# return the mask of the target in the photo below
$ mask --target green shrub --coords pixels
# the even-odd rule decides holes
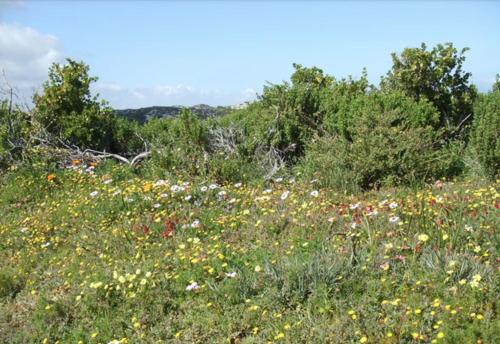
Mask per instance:
[[[471,135],[471,144],[475,156],[488,176],[494,178],[499,175],[500,161],[500,141],[499,137],[500,133],[500,91],[496,91],[479,97],[475,104],[474,113],[473,129]]]
[[[25,282],[20,277],[16,276],[12,270],[4,270],[0,272],[0,299],[5,298],[11,297],[15,297],[24,287]]]
[[[140,134],[141,129],[138,123],[121,117],[115,117],[112,122],[111,128],[110,149],[111,152],[126,154],[135,154],[146,149],[145,144]]]
[[[474,100],[477,94],[475,86],[470,83],[471,73],[463,71],[466,48],[459,51],[451,43],[439,44],[428,51],[426,46],[423,42],[420,48],[405,48],[400,55],[392,54],[393,66],[381,83],[382,89],[391,90],[401,90],[417,101],[424,98],[432,102],[440,114],[440,125],[450,132],[455,132],[457,127],[472,113]]]
[[[395,93],[374,93],[354,99],[339,111],[339,116],[347,120],[342,131],[330,133],[311,142],[307,147],[305,156],[298,168],[311,178],[316,175],[323,184],[339,189],[353,191],[386,185],[408,184],[457,173],[460,167],[456,151],[460,146],[449,144],[444,146],[441,140],[441,133],[433,127],[440,118],[433,106],[426,101],[417,102],[396,91]]]
[[[208,132],[207,123],[196,116],[187,110],[183,110],[177,119],[154,119],[145,124],[141,133],[147,141],[151,143],[152,147],[152,158],[150,163],[155,165],[161,169],[175,169],[183,172],[189,175],[202,175],[206,174],[206,167],[208,140]]]
[[[30,132],[32,128],[29,114],[19,109],[18,106],[11,104],[6,100],[0,102],[0,169],[5,168],[19,160],[22,156]]]
[[[65,65],[54,63],[49,70],[49,79],[43,84],[43,93],[34,95],[33,99],[35,106],[35,118],[46,131],[56,137],[83,148],[105,149],[109,151],[110,141],[110,135],[113,116],[112,110],[105,103],[98,100],[98,95],[92,96],[90,90],[90,85],[98,79],[88,75],[89,68],[86,64],[68,59]]]

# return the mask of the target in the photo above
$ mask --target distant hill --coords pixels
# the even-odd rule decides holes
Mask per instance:
[[[213,107],[205,104],[201,104],[189,107],[177,106],[154,106],[136,109],[131,109],[115,110],[115,113],[126,118],[143,123],[153,118],[174,117],[178,116],[180,112],[183,108],[187,108],[192,112],[202,118],[218,116],[222,115],[230,111],[232,107],[227,107],[221,106]]]

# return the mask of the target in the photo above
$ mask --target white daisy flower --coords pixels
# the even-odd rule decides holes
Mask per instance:
[[[286,200],[288,197],[290,193],[290,191],[286,190],[288,191],[284,191],[281,196],[281,198],[280,196],[281,200]]]
[[[186,291],[190,291],[194,290],[199,289],[199,284],[197,282],[193,282],[186,287]]]
[[[181,187],[177,185],[172,185],[170,189],[172,191],[170,192],[176,193],[180,191],[181,191]]]
[[[397,216],[392,216],[389,218],[389,222],[391,223],[395,223],[399,222],[400,218]]]
[[[359,201],[358,203],[354,204],[350,204],[350,209],[353,210],[357,209],[360,205]]]
[[[157,187],[162,186],[167,184],[165,180],[160,179],[160,180],[155,181],[153,185],[153,187]]]

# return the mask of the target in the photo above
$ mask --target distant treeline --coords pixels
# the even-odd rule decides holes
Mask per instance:
[[[200,104],[198,105],[185,107],[183,106],[154,106],[135,109],[115,109],[115,113],[130,120],[134,120],[142,124],[143,124],[149,120],[155,118],[175,117],[179,116],[183,108],[188,110],[200,118],[205,118],[223,115],[231,111],[231,107],[219,106],[215,107],[204,104]]]

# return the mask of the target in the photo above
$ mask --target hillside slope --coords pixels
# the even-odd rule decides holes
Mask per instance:
[[[185,108],[189,110],[201,118],[213,117],[222,115],[226,113],[230,110],[230,107],[219,106],[215,107],[203,104],[197,105],[188,107],[178,106],[156,106],[134,109],[129,109],[115,110],[115,113],[126,118],[143,123],[152,118],[177,117],[182,109]]]

